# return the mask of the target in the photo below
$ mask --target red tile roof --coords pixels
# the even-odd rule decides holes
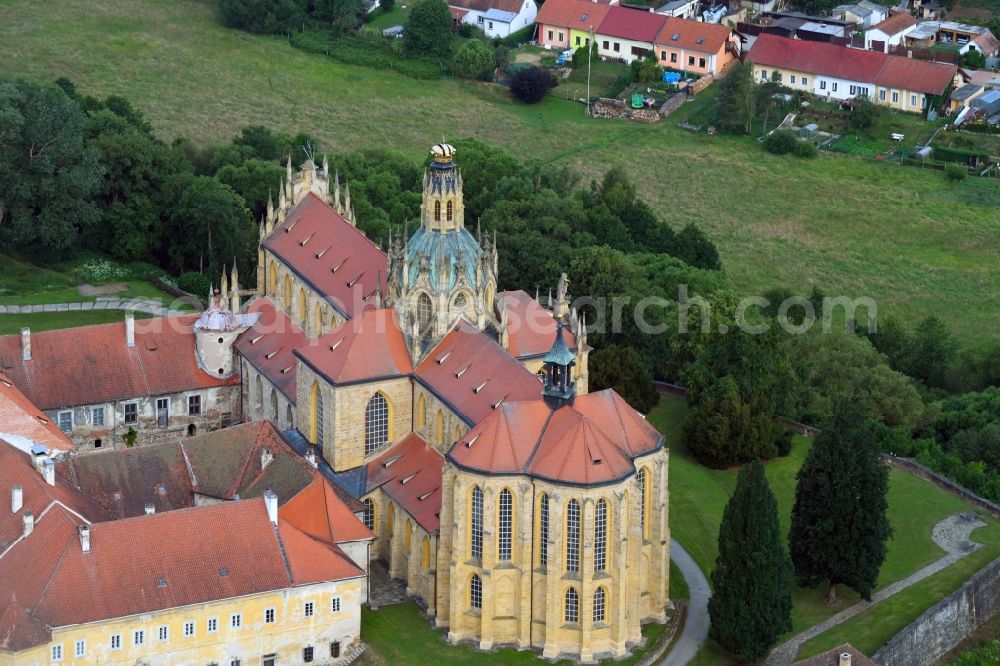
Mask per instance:
[[[1000,48],[1000,40],[989,30],[986,31],[976,36],[973,41],[980,46],[982,52],[988,56],[995,55]]]
[[[500,295],[503,307],[506,311],[509,334],[508,343],[508,353],[516,358],[523,359],[543,355],[551,349],[558,321],[553,314],[523,290],[503,292]],[[569,329],[563,328],[563,336],[568,348],[576,350],[576,338]]]
[[[440,527],[441,492],[443,456],[415,433],[411,433],[397,444],[367,465],[367,477],[366,494],[380,488],[409,514],[426,532],[433,532]]]
[[[5,606],[0,607],[0,651],[15,652],[37,645],[48,643],[51,639],[51,634],[46,626],[30,616],[24,607],[17,599],[16,594],[12,593]]]
[[[476,423],[489,414],[501,403],[535,399],[541,396],[541,385],[537,376],[529,371],[488,336],[464,320],[460,320],[450,332],[442,338],[415,370],[415,376],[469,423]]]
[[[870,29],[874,30],[878,30],[890,36],[895,35],[912,26],[917,24],[917,20],[907,12],[901,12],[893,14],[883,21],[877,24]]]
[[[292,577],[296,585],[361,577],[365,574],[340,548],[311,537],[288,522],[281,520],[279,524],[279,530],[284,549],[288,557]]]
[[[663,437],[611,389],[577,397],[572,405],[564,405],[553,411],[543,400],[506,404],[476,426],[451,448],[447,457],[461,467],[491,474],[524,474],[556,482],[578,485],[591,485],[613,482],[624,478],[634,472],[633,458],[656,451]]]
[[[20,334],[0,336],[0,367],[33,404],[44,410],[108,402],[141,396],[164,395],[187,390],[208,388],[239,383],[238,375],[228,379],[214,377],[198,367],[193,326],[199,315],[138,320],[135,324],[135,347],[127,347],[124,322],[31,333],[32,360],[22,361]]]
[[[281,518],[312,537],[331,544],[336,544],[342,542],[374,539],[374,535],[365,527],[352,510],[326,479],[320,477],[285,503],[278,511]]]
[[[711,54],[718,53],[729,40],[734,31],[730,28],[719,24],[713,24],[676,17],[668,17],[664,25],[660,30],[656,38],[655,43],[666,47],[683,49]]]
[[[775,67],[886,87],[929,94],[942,94],[958,71],[956,66],[849,48],[827,43],[789,39],[771,34],[763,34],[758,37],[748,58],[757,65]]]
[[[651,43],[655,41],[667,18],[660,14],[617,6],[609,7],[605,17],[596,31],[598,35],[614,37],[635,41]]]
[[[605,2],[594,2],[590,0],[546,0],[539,10],[536,19],[536,24],[587,31],[592,27],[596,30],[605,17],[611,6]]]
[[[353,317],[367,307],[372,307],[376,304],[375,292],[386,294],[387,264],[386,255],[366,236],[315,194],[310,193],[290,212],[285,219],[264,242],[264,246],[338,310],[349,317]]]
[[[67,452],[75,450],[75,446],[61,430],[49,418],[30,402],[8,377],[0,373],[0,438],[5,438],[9,441],[17,439],[19,444],[25,444],[21,448],[30,449],[31,443],[45,446],[51,450]]]
[[[251,313],[259,313],[260,317],[256,324],[240,335],[235,345],[237,351],[251,365],[264,376],[289,400],[294,404],[296,400],[296,375],[297,363],[292,351],[307,344],[307,337],[303,330],[293,323],[290,317],[268,297],[254,299],[245,310]]]
[[[313,343],[295,350],[295,355],[335,384],[349,383],[378,378],[403,376],[413,372],[405,339],[399,327],[395,311],[389,308],[366,310],[358,316],[318,339]]]

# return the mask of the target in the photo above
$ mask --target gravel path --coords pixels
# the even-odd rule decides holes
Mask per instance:
[[[690,596],[688,612],[680,637],[665,658],[660,662],[660,666],[684,666],[695,656],[707,638],[709,623],[707,605],[710,594],[709,584],[699,567],[687,552],[676,540],[671,540],[670,559],[676,564],[688,585]]]
[[[773,650],[764,662],[765,666],[788,666],[793,663],[801,646],[806,642],[888,598],[936,573],[981,547],[981,544],[970,541],[971,532],[977,528],[987,525],[970,512],[947,517],[935,525],[932,534],[933,541],[946,552],[944,556],[907,577],[873,594],[871,602],[861,601],[833,616],[825,621],[806,630]]]
[[[152,299],[107,297],[99,296],[92,302],[86,302],[28,305],[0,305],[0,314],[28,314],[46,312],[57,312],[99,310],[126,310],[146,313],[157,316],[179,316],[192,313],[166,307],[160,302]]]

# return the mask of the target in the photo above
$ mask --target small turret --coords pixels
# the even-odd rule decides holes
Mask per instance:
[[[566,404],[571,404],[575,397],[576,389],[573,371],[576,361],[574,355],[566,345],[563,334],[563,322],[558,322],[555,339],[552,347],[543,359],[544,380],[542,394],[547,404],[554,409]]]

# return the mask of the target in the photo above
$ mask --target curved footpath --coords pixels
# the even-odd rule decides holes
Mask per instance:
[[[707,638],[709,626],[709,619],[707,605],[710,594],[709,584],[699,567],[687,552],[676,540],[671,540],[670,558],[677,566],[686,581],[690,594],[688,613],[680,637],[665,658],[660,662],[660,666],[684,666],[697,654]]]
[[[124,299],[113,297],[98,297],[95,301],[67,303],[27,305],[0,305],[0,314],[27,314],[47,312],[85,311],[96,310],[125,310],[141,312],[157,316],[179,316],[193,313],[192,312],[166,308],[160,301],[138,298]]]

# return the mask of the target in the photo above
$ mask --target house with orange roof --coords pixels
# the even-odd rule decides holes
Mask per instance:
[[[0,373],[0,438],[26,452],[30,452],[33,447],[40,446],[59,453],[68,453],[74,451],[76,447],[63,431],[45,414],[29,401],[25,395],[16,387],[11,379]]]
[[[596,28],[596,38],[598,45],[598,53],[603,57],[615,59],[630,64],[635,60],[643,58],[654,49],[654,43],[668,16],[631,7],[614,6],[609,9],[600,25]]]
[[[909,12],[899,12],[890,15],[888,18],[866,30],[864,36],[866,49],[888,53],[892,47],[903,44],[905,37],[914,31],[918,22]]]
[[[667,68],[703,75],[716,75],[722,73],[735,62],[739,62],[741,51],[741,41],[737,31],[724,25],[671,17],[664,23],[655,40],[655,48],[660,65]]]
[[[591,0],[547,0],[540,9],[536,18],[538,43],[544,47],[556,49],[582,48],[589,45],[592,33],[600,24],[610,7],[617,4],[617,0],[595,2]]]

